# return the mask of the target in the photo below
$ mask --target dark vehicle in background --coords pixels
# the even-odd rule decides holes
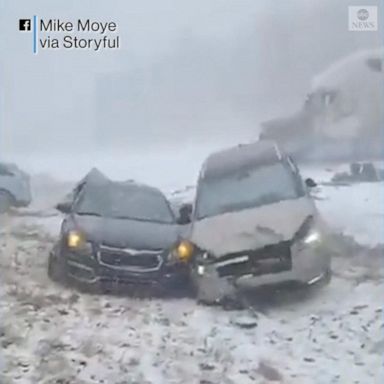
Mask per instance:
[[[54,281],[79,283],[83,286],[105,288],[115,285],[126,284],[139,287],[144,286],[167,288],[183,287],[188,281],[188,266],[183,257],[183,244],[179,242],[181,230],[166,198],[158,189],[133,182],[116,182],[97,177],[88,181],[77,195],[71,206],[63,206],[66,216],[63,220],[59,242],[49,256],[48,274]]]
[[[355,183],[365,183],[380,182],[384,181],[384,169],[383,169],[371,162],[365,162],[361,163],[355,162],[349,165],[349,172],[345,172],[337,173],[333,176],[331,180],[330,185],[349,185]]]
[[[27,207],[31,202],[31,194],[30,179],[28,175],[17,167],[16,165],[7,163],[0,163],[0,214],[8,211],[12,207]]]
[[[237,291],[241,288],[247,289],[270,285],[293,283],[306,286],[328,281],[330,276],[330,256],[325,248],[323,238],[327,231],[308,190],[317,185],[312,179],[302,180],[298,168],[290,158],[282,153],[272,141],[260,141],[256,143],[239,146],[213,154],[208,158],[202,168],[198,183],[190,233],[188,239],[192,276],[199,300],[208,303],[221,302],[228,298],[235,299]]]

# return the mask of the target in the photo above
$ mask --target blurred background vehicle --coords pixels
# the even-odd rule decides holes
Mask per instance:
[[[382,126],[384,111],[380,102],[384,96],[383,58],[384,48],[358,51],[335,62],[313,78],[309,93],[301,109],[292,115],[267,121],[262,124],[261,138],[267,138],[277,141],[284,149],[297,158],[312,160],[347,160],[352,161],[368,159],[382,159]]]
[[[8,211],[12,207],[25,207],[29,205],[32,199],[31,194],[30,179],[28,174],[19,169],[15,164],[5,163],[0,163],[0,214]]]

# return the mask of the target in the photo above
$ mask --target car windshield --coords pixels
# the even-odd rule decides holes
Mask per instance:
[[[80,215],[89,215],[100,216],[110,218],[133,219],[133,220],[150,221],[162,223],[173,223],[175,219],[166,198],[158,191],[146,187],[125,183],[107,183],[107,184],[95,186],[87,186],[75,204],[74,208],[74,212]]]
[[[216,178],[212,178],[201,181],[199,187],[196,208],[197,219],[213,216],[225,213],[274,203],[279,201],[293,199],[299,197],[303,193],[302,189],[290,170],[281,163],[277,163],[270,165],[246,170],[242,170]]]

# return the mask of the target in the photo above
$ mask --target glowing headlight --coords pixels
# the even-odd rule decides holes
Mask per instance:
[[[76,231],[71,231],[68,233],[67,240],[67,244],[69,248],[79,248],[85,245],[85,240],[84,236],[80,233]]]
[[[197,270],[197,274],[201,276],[204,275],[205,271],[205,266],[201,265],[198,265]]]
[[[316,243],[321,241],[321,236],[319,232],[315,231],[308,233],[307,237],[304,238],[303,242],[306,244],[311,244]]]
[[[187,241],[184,241],[180,242],[176,248],[175,247],[174,253],[178,261],[185,262],[185,263],[189,262],[193,255],[194,250],[194,246],[191,242]]]

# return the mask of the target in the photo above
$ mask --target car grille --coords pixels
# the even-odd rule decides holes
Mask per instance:
[[[159,269],[162,263],[161,251],[146,251],[128,250],[108,248],[101,248],[98,255],[98,259],[100,264],[111,268],[118,269],[140,271],[151,271]]]
[[[217,263],[217,271],[220,277],[224,277],[228,276],[239,277],[246,275],[252,275],[256,276],[266,274],[277,273],[292,270],[292,264],[290,242],[282,242],[277,244],[267,246],[261,249],[229,254],[219,259]]]

